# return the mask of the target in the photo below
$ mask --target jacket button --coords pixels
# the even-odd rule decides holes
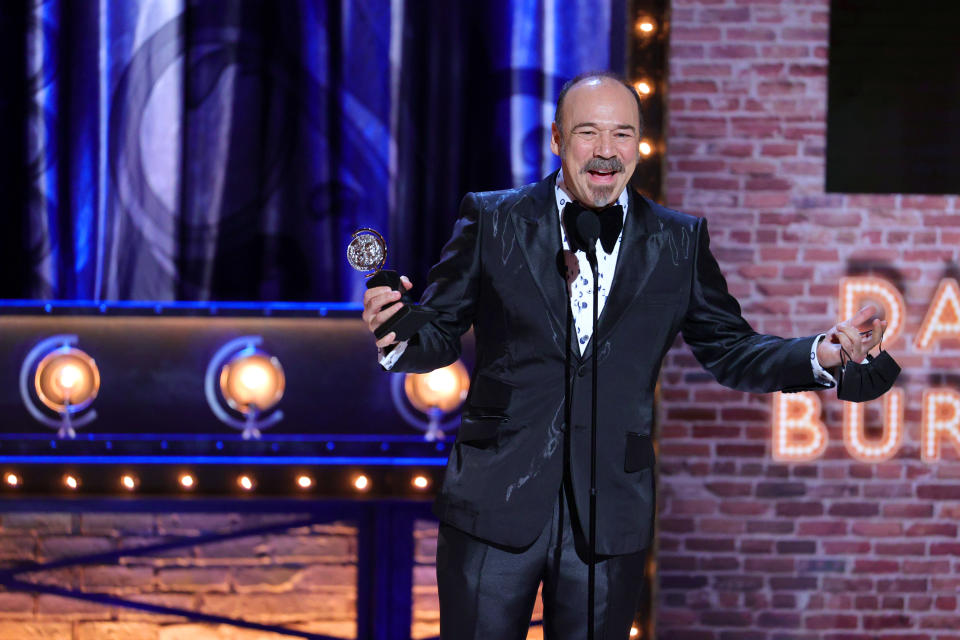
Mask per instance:
[[[579,377],[583,377],[587,374],[587,369],[586,365],[580,365],[577,370],[577,376]]]

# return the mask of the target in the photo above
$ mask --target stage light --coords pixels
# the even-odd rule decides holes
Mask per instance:
[[[645,96],[651,94],[653,90],[652,86],[648,83],[644,81],[639,81],[634,84],[635,91],[642,96]]]
[[[466,398],[469,387],[469,376],[464,365],[459,360],[452,364],[425,374],[407,374],[404,384],[406,394],[412,405],[425,413],[433,409],[439,409],[444,412],[449,412],[458,408]]]
[[[653,147],[648,141],[644,140],[639,143],[638,148],[641,155],[646,156],[650,156],[653,152]]]
[[[353,480],[353,485],[356,490],[361,491],[365,491],[369,488],[370,484],[369,478],[362,474],[356,476]]]
[[[314,483],[313,478],[309,476],[305,475],[299,475],[296,480],[297,485],[302,489],[308,489],[312,487]]]
[[[79,415],[92,404],[98,393],[101,382],[99,369],[91,356],[75,346],[77,342],[77,335],[55,335],[36,344],[25,357],[20,367],[19,384],[20,395],[27,410],[35,420],[57,431],[59,438],[75,438],[77,428],[85,425],[96,419],[96,412],[91,410]],[[49,416],[40,404],[59,415],[56,419]]]
[[[11,472],[7,472],[4,476],[4,482],[9,486],[14,488],[19,487],[22,483],[22,479],[17,473]]]
[[[188,473],[184,473],[179,476],[178,481],[182,488],[189,490],[194,488],[196,484],[196,479],[192,474]]]
[[[238,478],[237,483],[240,488],[246,491],[252,491],[255,487],[255,483],[252,477],[247,475],[243,475]]]
[[[100,374],[95,362],[88,354],[77,348],[64,346],[49,353],[38,363],[35,378],[35,389],[39,398],[48,408],[59,413],[70,413],[82,410],[95,399],[100,385]]]
[[[416,475],[412,481],[412,485],[417,489],[423,490],[427,488],[430,484],[429,480],[426,476],[420,475]]]
[[[71,490],[75,490],[79,488],[80,483],[79,478],[71,474],[66,474],[63,478],[63,483],[65,487]]]
[[[450,365],[424,374],[408,374],[404,376],[394,376],[391,383],[391,394],[394,405],[404,420],[415,427],[426,430],[425,439],[431,441],[444,438],[444,434],[441,428],[454,427],[458,422],[455,415],[441,425],[441,419],[457,410],[466,398],[469,389],[470,381],[466,368],[460,360]],[[426,421],[420,413],[426,414]]]
[[[123,474],[120,480],[120,483],[123,488],[129,491],[135,491],[139,485],[139,479],[135,475],[131,474]]]
[[[630,630],[630,634],[629,634],[631,638],[639,636],[639,630],[636,626],[632,626]]]
[[[645,35],[651,34],[655,29],[655,25],[653,21],[648,18],[641,18],[636,21],[635,27],[638,33]]]
[[[208,404],[218,419],[230,426],[242,430],[243,439],[260,438],[261,430],[279,422],[284,414],[279,410],[272,411],[283,397],[285,388],[285,375],[279,359],[258,347],[262,342],[261,336],[243,336],[229,342],[220,348],[208,364],[205,377],[204,390]],[[222,407],[222,402],[245,417],[242,421],[237,419]],[[218,385],[221,394],[215,393]]]
[[[261,413],[273,407],[283,396],[285,381],[283,369],[278,359],[258,349],[245,349],[239,353],[222,368],[220,376],[220,387],[225,399],[232,408],[246,415],[253,412]]]

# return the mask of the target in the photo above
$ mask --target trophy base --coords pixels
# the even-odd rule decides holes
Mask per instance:
[[[376,329],[374,334],[378,340],[392,331],[396,333],[396,341],[401,342],[409,339],[415,335],[421,327],[431,321],[438,315],[436,311],[417,305],[405,304],[395,314]]]
[[[374,274],[366,283],[367,288],[386,286],[403,294],[401,298],[403,305],[393,316],[377,328],[373,333],[378,340],[391,332],[396,332],[396,342],[401,342],[409,339],[417,333],[421,327],[432,320],[438,315],[436,311],[416,304],[408,297],[397,272],[390,270],[381,270]]]

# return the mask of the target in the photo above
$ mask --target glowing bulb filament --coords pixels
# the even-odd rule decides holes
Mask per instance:
[[[82,373],[75,365],[66,365],[61,370],[59,376],[59,383],[65,390],[69,390],[73,388],[81,381]]]
[[[240,381],[242,385],[251,391],[258,391],[264,388],[269,383],[269,374],[264,368],[255,365],[251,365],[243,368],[240,374]]]

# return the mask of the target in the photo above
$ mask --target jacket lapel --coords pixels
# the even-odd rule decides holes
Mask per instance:
[[[568,303],[564,280],[559,268],[558,262],[561,245],[560,223],[554,195],[556,171],[533,187],[526,197],[519,201],[511,211],[518,245],[539,291],[543,298],[550,320],[555,330],[565,337],[567,316],[564,310]]]
[[[665,238],[665,232],[655,230],[654,217],[648,202],[628,185],[629,209],[622,233],[621,245],[610,291],[598,321],[598,335],[592,336],[582,356],[577,352],[578,357],[585,359],[589,358],[594,345],[604,340],[614,329],[635,298],[645,287],[657,264]]]

